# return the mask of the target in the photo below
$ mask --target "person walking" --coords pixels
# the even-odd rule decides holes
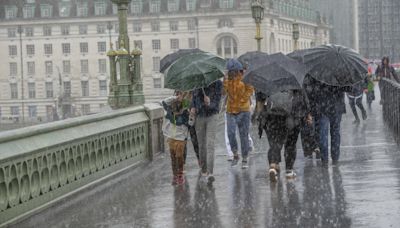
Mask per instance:
[[[355,119],[353,123],[355,124],[359,124],[360,123],[360,119],[357,112],[356,108],[356,104],[361,111],[362,116],[363,120],[367,120],[367,114],[365,109],[362,103],[363,96],[363,92],[367,90],[367,85],[366,80],[358,83],[353,86],[351,92],[347,93],[347,96],[349,100],[349,104],[354,115]]]
[[[366,95],[367,99],[368,109],[371,110],[371,105],[374,100],[375,100],[375,96],[374,87],[375,86],[373,80],[372,75],[370,72],[367,77],[367,97]]]
[[[227,119],[227,129],[229,141],[233,154],[232,166],[236,166],[239,160],[238,149],[238,144],[236,138],[236,128],[240,129],[239,130],[240,142],[241,146],[242,164],[242,168],[248,168],[249,139],[248,138],[250,123],[250,99],[254,91],[253,87],[242,82],[243,74],[243,66],[237,59],[229,59],[227,65],[228,72],[224,79],[224,89],[227,96],[227,111],[226,115]]]
[[[398,83],[400,83],[400,80],[394,68],[390,65],[390,61],[389,57],[386,56],[382,58],[382,60],[381,65],[378,66],[375,72],[375,75],[377,75],[379,82],[379,86],[381,94],[382,95],[383,87],[382,82],[381,84],[381,79],[385,78],[390,80],[394,80]],[[384,100],[382,100],[382,96],[381,95],[381,99],[380,104],[383,104]]]
[[[280,170],[281,154],[282,147],[285,146],[284,157],[285,157],[286,175],[287,178],[293,178],[297,175],[294,170],[294,165],[296,158],[296,145],[303,121],[307,121],[307,124],[312,124],[312,118],[309,112],[310,109],[308,99],[303,90],[284,91],[288,94],[286,102],[290,102],[289,106],[291,107],[290,111],[281,109],[278,104],[273,102],[273,96],[279,96],[286,97],[286,95],[281,95],[275,94],[269,97],[265,94],[261,92],[256,92],[257,106],[255,109],[262,112],[257,114],[259,122],[259,129],[263,129],[266,133],[270,147],[268,151],[268,156],[269,168],[268,173],[271,181],[277,181]],[[259,133],[261,139],[262,130]]]
[[[188,135],[189,107],[186,103],[185,100],[187,93],[177,91],[173,96],[166,99],[162,101],[163,108],[165,109],[167,113],[165,117],[165,123],[163,127],[163,133],[167,140],[169,146],[173,176],[172,184],[175,185],[176,184],[180,185],[184,184],[185,180],[183,175],[184,157],[184,152],[186,145]]]
[[[203,179],[210,185],[215,181],[215,177],[213,176],[215,143],[216,131],[218,116],[220,109],[220,104],[223,86],[221,81],[219,80],[204,88],[195,90],[192,92],[191,115],[196,116],[195,126],[199,148],[199,161],[201,168],[201,174]]]

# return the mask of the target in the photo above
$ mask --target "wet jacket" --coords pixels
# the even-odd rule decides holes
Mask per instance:
[[[188,137],[188,129],[189,113],[188,109],[182,110],[178,113],[174,113],[171,106],[172,102],[176,99],[175,95],[162,101],[162,104],[167,113],[165,117],[165,122],[163,126],[163,132],[164,136],[165,136],[172,139],[183,141],[187,139]]]
[[[384,66],[382,63],[376,70],[375,74],[381,78],[386,78],[390,80],[394,80],[398,83],[400,83],[400,80],[395,70],[392,66]]]
[[[223,86],[221,81],[219,80],[218,80],[206,88],[204,88],[204,91],[207,96],[210,97],[210,105],[206,106],[204,102],[204,98],[203,89],[198,89],[193,91],[192,94],[192,99],[191,108],[195,108],[196,110],[196,115],[202,117],[208,117],[219,113]]]
[[[242,76],[238,76],[233,79],[225,79],[224,82],[224,89],[227,95],[227,113],[236,114],[242,112],[250,112],[250,99],[254,91],[253,87],[242,82]]]

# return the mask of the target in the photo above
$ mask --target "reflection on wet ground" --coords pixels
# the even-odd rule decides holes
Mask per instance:
[[[82,192],[13,226],[21,228],[26,227],[142,227],[293,227],[397,227],[400,222],[400,152],[382,121],[380,105],[375,102],[367,120],[358,126],[352,125],[353,117],[350,112],[343,118],[342,131],[342,150],[341,161],[338,166],[322,167],[318,161],[305,160],[299,148],[295,167],[298,175],[295,180],[286,180],[282,174],[278,183],[271,184],[266,176],[267,144],[265,136],[261,139],[254,137],[255,149],[251,157],[249,169],[231,168],[225,157],[222,120],[218,139],[214,187],[210,188],[198,179],[198,170],[194,155],[189,151],[185,186],[171,187],[171,174],[169,156],[161,155],[153,162],[128,172],[96,187]]]

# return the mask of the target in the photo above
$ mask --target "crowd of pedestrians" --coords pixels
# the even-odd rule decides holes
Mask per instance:
[[[187,148],[186,141],[191,138],[200,169],[199,176],[210,185],[215,181],[214,170],[216,136],[219,114],[224,111],[225,121],[225,140],[228,157],[232,167],[236,166],[241,160],[241,168],[246,170],[249,166],[249,154],[254,146],[250,131],[252,123],[258,125],[260,141],[265,131],[269,145],[267,174],[271,181],[277,181],[281,167],[281,151],[284,150],[285,174],[286,178],[294,178],[296,174],[294,167],[297,153],[296,145],[300,134],[304,155],[308,159],[316,159],[321,160],[322,165],[327,165],[331,159],[333,166],[338,163],[340,156],[340,149],[341,137],[340,130],[342,115],[346,113],[345,97],[347,97],[350,106],[355,118],[354,123],[360,125],[360,119],[356,106],[361,112],[362,120],[367,120],[367,112],[362,103],[364,92],[369,108],[375,99],[374,86],[371,74],[364,80],[351,86],[332,86],[315,79],[307,74],[304,80],[302,89],[282,91],[274,94],[267,94],[256,90],[250,85],[243,82],[243,76],[246,70],[242,63],[235,59],[229,59],[226,66],[226,74],[223,80],[218,80],[206,87],[189,92],[175,91],[174,96],[165,99],[162,103],[166,113],[166,121],[163,128],[164,134],[167,138],[171,156],[173,175],[173,184],[183,184],[185,180],[183,176]],[[394,79],[399,82],[399,78],[394,70],[389,64],[389,59],[384,57],[381,65],[375,72],[378,77]],[[253,115],[251,107],[255,96],[255,109]],[[240,149],[237,140],[237,132],[239,133]],[[331,145],[329,150],[329,140]]]

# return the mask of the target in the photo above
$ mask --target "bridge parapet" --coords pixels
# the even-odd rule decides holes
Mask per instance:
[[[4,132],[0,133],[0,226],[21,218],[37,209],[43,208],[86,185],[116,172],[132,166],[143,160],[152,159],[153,153],[164,150],[161,130],[163,111],[159,105],[146,105],[141,106],[92,115]]]
[[[384,79],[380,80],[381,100],[383,108],[383,117],[386,124],[391,129],[395,136],[397,143],[400,143],[400,84],[392,80]]]

